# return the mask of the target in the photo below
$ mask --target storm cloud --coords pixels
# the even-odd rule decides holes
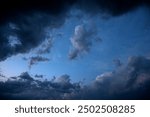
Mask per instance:
[[[20,16],[17,20],[16,23],[8,23],[7,25],[1,26],[0,27],[0,40],[2,45],[0,48],[1,53],[0,54],[0,59],[1,61],[6,59],[6,58],[19,53],[27,53],[31,50],[37,47],[45,41],[48,37],[47,30],[49,30],[61,25],[61,21],[59,21],[55,20],[55,22],[57,22],[55,26],[54,19],[56,19],[46,14],[40,14],[36,13],[34,14],[25,16],[25,15],[20,18]],[[42,45],[46,47],[41,49],[37,52],[41,54],[44,53],[51,51],[50,50],[52,42],[49,38],[47,45]],[[6,51],[1,51],[4,50]],[[13,45],[12,47],[12,43]]]
[[[136,56],[138,57],[132,57],[129,59],[127,64],[119,67],[115,70],[111,72],[107,72],[99,75],[88,85],[84,85],[79,82],[75,83],[72,83],[69,75],[66,74],[59,77],[55,77],[51,80],[50,81],[46,80],[42,81],[36,80],[30,76],[27,72],[21,74],[21,75],[15,78],[18,80],[9,80],[5,82],[0,82],[0,99],[150,99],[150,96],[148,92],[150,91],[150,59],[140,56]]]
[[[49,61],[49,58],[43,57],[43,54],[47,54],[51,52],[51,48],[56,45],[53,45],[53,40],[47,32],[50,32],[54,29],[59,29],[65,22],[69,18],[71,9],[78,9],[91,16],[100,14],[104,14],[112,17],[116,17],[132,11],[140,7],[150,7],[150,0],[37,0],[11,0],[1,0],[0,3],[0,47],[0,62],[1,62],[12,56],[19,54],[23,54],[28,53],[37,48],[36,55],[24,60],[29,60],[29,65],[30,67],[40,62],[45,62]],[[81,84],[81,82],[73,83],[71,80],[71,76],[65,74],[59,77],[54,77],[50,80],[36,80],[36,78],[42,78],[44,79],[44,75],[35,75],[35,78],[27,72],[25,72],[18,76],[7,78],[4,75],[0,74],[0,79],[7,79],[0,82],[0,99],[150,99],[150,94],[147,92],[150,92],[150,59],[141,56],[131,57],[126,64],[122,64],[119,59],[114,61],[117,67],[115,71],[100,74],[91,82],[87,85]],[[69,55],[69,59],[74,59],[85,53],[89,52],[92,47],[95,35],[97,34],[96,28],[92,27],[87,27],[83,24],[76,24],[75,30],[70,40],[72,45]]]
[[[22,0],[12,0],[14,1],[6,0],[1,0],[0,3],[1,10],[0,13],[1,14],[0,19],[0,45],[1,43],[0,49],[1,53],[0,54],[0,61],[6,60],[7,58],[20,53],[27,53],[41,44],[46,38],[46,36],[45,31],[48,26],[49,29],[58,28],[63,25],[66,19],[68,18],[70,9],[74,8],[83,10],[86,13],[94,14],[103,13],[108,14],[111,16],[118,16],[124,14],[133,10],[139,7],[140,6],[145,6],[149,7],[150,3],[149,0],[88,0],[90,1],[84,0],[46,0],[38,1],[34,0],[30,1]],[[78,40],[77,35],[74,35],[72,40],[72,44],[73,44],[75,49],[71,51],[69,55],[70,59],[76,58],[76,56],[78,56],[81,51],[88,51],[91,44],[90,41],[86,41],[82,44],[82,40],[78,42],[76,41]],[[46,47],[44,51],[39,51],[39,53],[48,52],[50,51]],[[15,46],[11,46],[10,42],[15,42],[19,42],[13,45]],[[86,34],[82,35],[83,36],[83,40]],[[81,27],[80,25],[80,28],[77,26],[80,31]],[[78,47],[82,45],[82,48]],[[14,38],[9,38],[12,37]]]

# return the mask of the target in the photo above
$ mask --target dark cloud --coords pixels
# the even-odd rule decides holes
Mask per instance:
[[[0,99],[64,99],[64,95],[67,93],[69,93],[78,88],[80,87],[75,84],[71,83],[70,84],[70,80],[68,75],[59,76],[61,77],[55,79],[55,81],[50,81],[44,80],[46,81],[30,80],[32,79],[31,76],[28,75],[28,73],[22,73],[24,74],[20,75],[18,80],[12,81],[0,82]]]
[[[42,81],[36,80],[30,76],[27,72],[21,74],[20,76],[16,77],[16,80],[8,80],[5,82],[0,82],[0,99],[150,99],[150,96],[148,92],[150,91],[150,59],[148,59],[144,57],[131,57],[126,65],[122,65],[122,66],[117,68],[115,71],[102,74],[96,77],[96,78],[93,82],[88,85],[84,85],[79,82],[80,83],[71,83],[70,76],[65,74],[59,77],[55,77],[50,81],[46,80]]]
[[[2,13],[0,20],[1,18],[0,22],[2,22],[6,21],[10,19],[14,16],[18,15],[22,13],[27,13],[33,11],[42,11],[56,16],[57,15],[61,14],[61,13],[66,11],[74,5],[78,6],[79,9],[81,9],[85,10],[89,12],[100,12],[98,11],[107,12],[113,15],[120,15],[130,11],[138,7],[139,6],[146,5],[147,7],[150,3],[150,1],[148,0],[87,0],[89,1],[85,0],[40,0],[38,1],[34,0],[30,1],[26,0],[12,0],[14,1],[6,0],[1,0],[0,5],[0,6],[2,9],[0,12],[1,15]],[[10,5],[11,3],[11,7]]]
[[[12,2],[5,0],[7,1],[2,1],[0,2],[3,7],[1,7],[2,9],[0,12],[4,12],[5,13],[1,13],[0,30],[0,44],[1,42],[0,51],[1,51],[0,56],[0,61],[2,61],[11,56],[20,53],[26,53],[40,45],[46,38],[47,40],[47,30],[51,31],[51,29],[57,28],[61,26],[64,23],[65,19],[67,13],[66,12],[69,7],[70,4],[72,4],[72,0],[68,1],[58,0],[60,1],[50,0],[51,1],[45,0],[41,2],[37,1],[23,1],[25,0],[20,1],[16,0]],[[46,46],[46,47],[38,51],[38,53],[44,53],[49,52],[51,47],[51,43],[49,42]],[[7,4],[12,4],[10,8],[10,5]],[[14,43],[12,47],[12,42]]]
[[[104,13],[111,15],[113,17],[122,15],[128,12],[132,11],[140,6],[145,6],[149,7],[150,1],[148,0],[44,0],[40,1],[34,0],[30,1],[26,0],[1,0],[0,3],[0,45],[0,61],[6,60],[7,58],[20,53],[26,53],[37,47],[43,43],[47,38],[47,31],[55,28],[59,28],[64,23],[67,16],[70,8],[75,8],[80,9],[84,11],[91,14]],[[118,67],[115,71],[102,74],[96,77],[95,81],[88,85],[82,85],[79,83],[71,83],[69,75],[65,75],[55,78],[51,81],[40,81],[33,78],[26,72],[17,77],[12,77],[8,80],[4,82],[0,82],[0,99],[150,99],[150,96],[148,92],[150,92],[150,60],[146,58],[142,57],[133,57],[128,61],[127,65],[121,65],[120,61],[115,61]],[[72,36],[71,41],[73,48],[69,55],[69,59],[73,59],[77,57],[81,54],[90,50],[92,43],[92,36],[96,34],[95,30],[86,29],[83,25],[78,25],[75,29],[74,35]],[[38,62],[49,61],[49,59],[41,56],[30,57],[30,66]],[[38,53],[40,54],[49,53],[52,46],[51,40],[46,45],[42,46]],[[1,74],[0,77],[4,78]]]
[[[150,1],[148,0],[87,0],[89,1],[85,0],[79,0],[77,6],[81,9],[87,12],[88,13],[95,14],[100,13],[104,13],[108,14],[112,16],[117,16],[122,15],[126,13],[134,10],[140,6],[145,6],[149,7],[150,3]]]
[[[90,49],[92,45],[92,41],[93,41],[95,37],[96,39],[96,35],[97,33],[96,28],[94,29],[93,27],[95,26],[91,27],[89,28],[91,29],[86,29],[85,26],[81,25],[79,25],[75,27],[74,35],[70,38],[72,39],[70,39],[74,49],[70,51],[69,55],[69,59],[74,59],[80,55],[81,53],[88,52]]]
[[[150,91],[150,59],[149,59],[142,57],[131,57],[128,62],[127,65],[123,65],[119,67],[114,71],[112,72],[108,72],[100,75],[96,77],[96,80],[88,86],[84,86],[77,94],[77,92],[67,95],[69,100],[69,98],[78,99],[150,99],[150,96],[148,92]]]
[[[78,55],[79,51],[76,49],[72,50],[70,50],[69,55],[69,59],[71,60],[75,59]]]
[[[36,78],[43,78],[45,76],[36,74],[35,77]]]
[[[20,80],[21,80],[34,81],[34,79],[27,73],[29,72],[24,72],[19,76]]]
[[[50,60],[51,59],[49,59],[45,57],[40,56],[36,56],[34,57],[30,57],[29,60],[29,67],[30,69],[32,65],[33,67],[33,65],[38,63],[41,62],[46,62]]]
[[[110,15],[115,16],[121,15],[130,11],[131,11],[139,6],[146,5],[144,6],[149,6],[150,4],[149,0],[87,0],[40,0],[38,1],[34,0],[30,1],[26,0],[1,0],[0,3],[0,9],[1,7],[0,14],[0,45],[1,43],[0,50],[0,61],[2,61],[13,55],[15,55],[21,53],[26,53],[40,45],[46,38],[45,31],[48,26],[50,28],[48,29],[58,28],[64,23],[66,18],[68,18],[68,14],[71,8],[75,8],[80,9],[86,12],[87,13],[95,14],[100,13],[105,13]],[[75,47],[75,50],[71,51],[70,55],[70,59],[72,59],[76,57],[81,51],[85,51],[89,50],[90,45],[90,41],[85,41],[83,44],[84,49],[79,48]],[[51,45],[47,45],[47,46],[48,47],[41,51],[38,52],[40,53],[49,52]],[[76,43],[76,39],[72,39],[72,43]],[[82,43],[82,41],[77,44],[80,45],[79,43]],[[13,46],[11,45],[12,43],[13,41]],[[85,33],[84,36],[86,35]]]

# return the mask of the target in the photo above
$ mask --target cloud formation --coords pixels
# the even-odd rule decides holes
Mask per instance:
[[[51,59],[49,59],[45,57],[40,56],[36,56],[34,57],[30,57],[29,60],[29,68],[30,68],[35,64],[39,63],[40,62],[46,62],[50,60]]]
[[[85,87],[81,88],[79,92],[74,93],[67,95],[69,100],[69,98],[74,99],[150,99],[150,96],[148,92],[150,91],[150,59],[148,59],[144,57],[138,56],[140,57],[131,57],[128,62],[127,65],[125,65],[118,67],[115,71],[111,72],[107,72],[96,77],[95,81],[88,86],[83,86]]]
[[[57,78],[53,81],[54,80],[50,81],[44,80],[46,81],[33,80],[31,76],[26,72],[16,78],[19,80],[13,80],[11,81],[9,80],[5,82],[0,82],[0,99],[63,99],[65,94],[68,93],[69,93],[73,90],[74,90],[79,87],[75,85],[77,84],[70,83],[70,80],[68,75],[64,75]]]
[[[108,14],[113,17],[119,16],[134,10],[140,6],[145,6],[149,8],[150,4],[149,0],[83,0],[44,0],[40,1],[34,0],[30,1],[24,0],[20,2],[20,0],[15,0],[11,1],[5,0],[1,0],[0,3],[0,44],[0,62],[7,59],[7,58],[20,53],[28,53],[33,49],[41,45],[41,49],[38,50],[37,54],[42,54],[49,53],[52,46],[52,40],[50,40],[43,45],[42,44],[47,38],[47,29],[51,30],[52,29],[58,28],[63,25],[65,21],[68,16],[70,9],[74,8],[83,10],[86,14],[95,14],[104,13]],[[150,99],[149,90],[150,92],[150,60],[144,57],[133,57],[128,61],[127,65],[122,65],[120,61],[116,60],[117,69],[112,72],[108,72],[97,76],[95,80],[88,85],[82,85],[79,83],[71,83],[70,75],[65,75],[55,78],[50,81],[42,81],[36,80],[26,72],[17,77],[12,77],[8,80],[4,82],[0,82],[0,99]],[[69,59],[74,59],[84,52],[90,51],[92,44],[93,38],[93,34],[95,37],[96,31],[89,29],[83,25],[79,25],[75,27],[74,35],[72,36],[71,41],[73,48],[69,54]],[[29,64],[31,68],[31,66],[39,62],[49,61],[50,60],[39,55],[34,57],[29,58],[30,60]],[[4,76],[0,75],[1,78],[5,78]],[[35,77],[43,77],[38,75]]]
[[[149,0],[88,0],[90,1],[84,0],[49,0],[35,1],[37,0],[28,1],[22,0],[24,1],[16,0],[11,1],[5,0],[1,0],[0,3],[0,8],[2,8],[0,12],[1,16],[0,17],[0,45],[1,43],[0,50],[0,61],[6,60],[7,58],[20,53],[26,53],[40,45],[45,39],[45,30],[48,26],[50,28],[48,29],[58,28],[64,24],[70,10],[70,9],[74,8],[83,10],[86,13],[95,14],[99,13],[103,13],[108,14],[112,16],[118,16],[124,14],[133,10],[139,7],[140,6],[145,6],[149,7],[150,5],[150,4]],[[72,38],[72,43],[75,49],[71,51],[70,55],[69,55],[71,60],[72,59],[76,58],[81,51],[85,51],[89,50],[89,49],[91,42],[86,40],[87,41],[84,42],[78,38],[84,37],[81,39],[85,40],[86,39],[84,39],[87,33],[85,29],[80,26],[75,28],[80,31],[83,31],[84,34],[80,33],[78,33],[82,35],[78,36],[75,34]],[[10,46],[10,37],[13,37],[11,42],[15,41],[20,43],[13,45],[15,46]],[[45,48],[45,50],[41,51],[38,53],[49,52],[49,48]],[[11,8],[10,6],[9,4],[11,4]]]
[[[47,15],[34,14],[30,16],[23,16],[14,23],[12,24],[16,27],[15,28],[8,24],[2,27],[0,25],[0,41],[2,45],[0,48],[1,53],[0,54],[0,61],[2,61],[9,57],[13,55],[15,55],[19,53],[26,53],[40,45],[46,38],[45,30],[46,26],[52,25],[48,23],[51,21],[47,21],[44,19],[49,19],[51,18]],[[49,46],[48,44],[47,47]],[[12,45],[13,43],[13,47]],[[17,42],[19,43],[16,43]],[[3,51],[4,50],[6,51]]]
[[[52,39],[47,39],[49,40],[45,40],[44,43],[42,43],[37,51],[37,54],[42,55],[40,54],[45,54],[50,53],[50,49],[52,48]]]
[[[97,35],[96,27],[94,30],[91,26],[90,29],[86,29],[85,26],[81,25],[79,25],[75,27],[74,35],[72,36],[70,40],[71,40],[72,45],[74,49],[70,51],[69,55],[69,59],[71,59],[71,60],[76,58],[77,57],[82,53],[87,52],[89,51],[92,45],[92,43],[94,39],[95,37],[96,39],[96,33]]]
[[[126,65],[123,65],[119,67],[114,71],[112,72],[108,72],[97,76],[95,80],[88,85],[84,85],[79,82],[77,83],[71,83],[70,76],[65,74],[59,77],[55,77],[50,81],[47,80],[43,81],[36,80],[30,76],[27,72],[21,74],[21,75],[15,78],[18,80],[9,80],[5,82],[0,82],[0,99],[150,99],[150,96],[148,92],[150,91],[150,59],[145,58],[145,57],[138,56],[136,57],[131,57]]]

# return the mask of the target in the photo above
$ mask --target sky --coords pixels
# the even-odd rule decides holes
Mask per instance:
[[[2,1],[1,4],[7,6],[1,11],[0,22],[0,93],[1,91],[0,99],[150,99],[150,95],[146,93],[150,90],[150,28],[150,2],[147,0],[111,0],[102,1],[104,0],[91,0],[87,1],[83,0],[44,0],[40,3],[34,0],[30,1],[21,0],[21,4],[18,0],[14,0],[14,2],[8,1]],[[8,8],[8,4],[12,4],[12,6]],[[34,90],[35,94],[31,94]],[[21,90],[16,89],[21,87]],[[140,92],[139,95],[135,93]]]

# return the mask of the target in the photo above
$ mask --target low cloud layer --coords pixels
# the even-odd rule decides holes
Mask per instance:
[[[0,82],[0,99],[150,99],[150,96],[148,92],[150,91],[150,59],[148,59],[144,57],[138,56],[140,57],[131,57],[126,65],[123,65],[119,67],[114,71],[112,72],[108,72],[97,76],[95,80],[88,85],[84,85],[80,83],[71,83],[70,76],[68,75],[63,75],[59,77],[55,77],[50,81],[45,80],[45,81],[34,80],[27,72],[21,74],[21,75],[15,78],[18,80],[13,80],[9,79],[8,81],[4,82]]]

